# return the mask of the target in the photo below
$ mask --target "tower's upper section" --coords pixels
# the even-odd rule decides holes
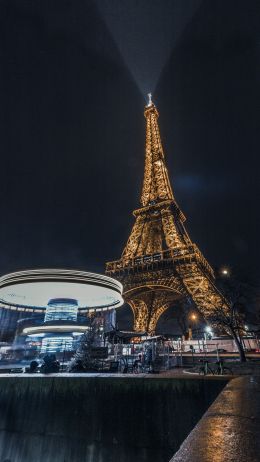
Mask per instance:
[[[143,207],[165,200],[173,200],[173,194],[168,175],[167,169],[165,165],[165,160],[159,131],[158,120],[159,114],[156,107],[152,101],[150,93],[148,105],[145,108],[144,114],[146,119],[146,137],[145,160],[145,165],[144,178],[141,199],[141,203]]]
[[[122,273],[130,276],[129,268],[137,272],[152,270],[156,268],[176,267],[187,264],[199,265],[202,270],[207,273],[207,277],[213,277],[213,271],[197,247],[191,240],[184,226],[185,217],[175,201],[169,179],[159,132],[158,119],[159,114],[149,94],[149,100],[144,112],[146,120],[146,139],[144,180],[141,198],[141,207],[134,211],[135,222],[120,260],[107,263],[106,270],[108,274],[117,274],[120,280]],[[150,287],[148,273],[145,273],[147,278],[141,283]]]

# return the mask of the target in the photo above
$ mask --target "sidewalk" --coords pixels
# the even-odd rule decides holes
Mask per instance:
[[[260,377],[239,377],[229,382],[183,443],[178,451],[169,462],[259,462],[260,458]]]

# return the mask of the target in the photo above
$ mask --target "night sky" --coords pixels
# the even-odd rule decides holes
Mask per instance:
[[[0,0],[0,109],[1,181],[0,273],[35,267],[66,267],[103,272],[105,261],[119,258],[133,223],[132,210],[138,207],[143,174],[145,129],[143,110],[145,102],[144,93],[152,88],[160,116],[161,135],[176,199],[187,218],[187,229],[213,267],[227,265],[242,276],[258,279],[260,254],[258,240],[260,235],[259,214],[259,134],[260,92],[259,88],[260,10],[259,0],[168,1],[138,0],[85,1],[75,0]]]

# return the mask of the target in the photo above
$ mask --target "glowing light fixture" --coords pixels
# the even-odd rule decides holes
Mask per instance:
[[[43,325],[39,326],[27,327],[23,329],[23,334],[30,335],[37,335],[37,336],[42,333],[57,333],[66,332],[70,333],[71,332],[76,331],[84,333],[89,328],[85,325],[75,325],[77,324],[70,325],[66,325],[63,324],[59,325]]]
[[[226,277],[230,275],[230,270],[228,268],[224,267],[225,268],[222,268],[220,272],[221,272],[222,275]]]
[[[49,301],[46,309],[44,321],[45,322],[66,320],[64,321],[70,321],[77,322],[78,305],[77,300],[71,299],[66,299],[60,298],[58,299],[53,299]]]
[[[152,93],[148,93],[148,106],[147,104],[148,108],[150,106],[152,106]]]

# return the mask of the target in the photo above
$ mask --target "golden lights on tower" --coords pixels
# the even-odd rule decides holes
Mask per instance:
[[[158,123],[159,113],[149,93],[148,103],[145,107],[144,114],[146,121],[146,135],[144,177],[140,201],[142,206],[133,212],[135,220],[129,237],[120,259],[106,264],[106,273],[121,281],[123,285],[125,301],[131,306],[134,316],[134,330],[154,333],[159,316],[178,300],[192,299],[200,313],[206,318],[218,303],[223,303],[223,297],[216,287],[214,281],[214,272],[196,245],[191,240],[184,225],[185,218],[174,197],[165,160]]]

